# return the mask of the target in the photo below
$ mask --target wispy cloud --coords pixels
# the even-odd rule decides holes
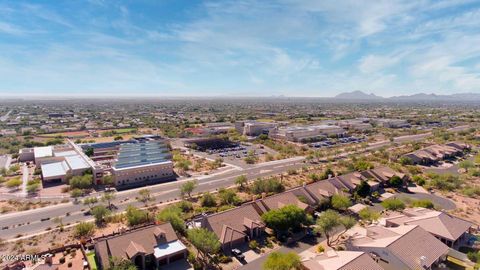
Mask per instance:
[[[453,91],[480,91],[480,82],[478,72],[480,49],[475,45],[480,43],[480,5],[479,1],[423,0],[419,1],[397,0],[362,1],[352,0],[329,1],[283,0],[274,2],[256,0],[208,1],[191,4],[160,2],[112,2],[100,0],[58,2],[54,1],[32,2],[22,1],[0,4],[0,48],[4,53],[0,55],[0,92],[9,90],[32,91],[79,89],[98,92],[104,89],[141,93],[210,94],[275,94],[327,96],[339,91],[358,89],[385,95],[391,95],[421,90],[442,92]]]

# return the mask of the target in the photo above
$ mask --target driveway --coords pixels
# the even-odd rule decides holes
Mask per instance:
[[[394,196],[400,198],[408,198],[417,200],[422,199],[427,199],[432,201],[436,207],[446,210],[452,210],[456,208],[456,207],[455,203],[447,198],[442,197],[434,194],[428,193],[398,193]]]

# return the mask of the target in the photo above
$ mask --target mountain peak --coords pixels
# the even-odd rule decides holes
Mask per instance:
[[[340,93],[333,98],[340,99],[360,100],[366,100],[381,99],[383,98],[372,93],[368,94],[364,92],[358,90],[356,91]]]

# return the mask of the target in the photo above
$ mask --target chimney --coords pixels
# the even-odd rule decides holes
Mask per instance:
[[[261,196],[262,200],[266,198],[266,193],[264,192],[262,192]]]
[[[302,186],[305,187],[306,187],[306,182],[303,182]]]

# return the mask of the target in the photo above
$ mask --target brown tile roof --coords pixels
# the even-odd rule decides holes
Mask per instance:
[[[368,254],[364,253],[358,257],[354,260],[346,264],[342,267],[337,270],[383,270],[383,268],[374,261]]]
[[[213,214],[206,217],[205,222],[202,226],[214,232],[220,239],[221,243],[225,243],[239,239],[245,236],[247,231],[246,225],[264,226],[261,220],[261,213],[257,212],[252,203],[248,203],[236,208]]]
[[[107,266],[109,265],[109,257],[130,258],[139,252],[149,254],[153,254],[154,248],[160,244],[167,243],[177,240],[179,240],[170,223],[162,223],[164,224],[153,225],[129,231],[118,235],[107,237],[98,241],[95,245],[95,249],[100,256],[101,257],[102,265]],[[165,237],[156,238],[155,234],[158,233],[158,229],[164,232]]]
[[[357,236],[352,239],[352,245],[365,251],[369,250],[369,247],[376,249],[385,249],[408,266],[408,269],[423,269],[421,266],[421,258],[425,257],[424,263],[429,267],[437,260],[448,252],[449,248],[431,234],[426,231],[419,226],[415,225],[408,225],[391,228],[377,226],[366,227],[366,235],[361,236]]]
[[[418,225],[427,231],[435,235],[454,241],[458,239],[463,233],[469,230],[473,225],[472,223],[467,221],[450,215],[445,212],[422,208],[404,209],[403,214],[385,219],[389,222],[398,225]]]
[[[309,270],[383,270],[369,255],[363,252],[355,251],[336,251],[330,250],[322,254],[303,262],[304,267]]]
[[[412,230],[398,239],[388,246],[388,250],[395,254],[397,258],[401,260],[412,269],[417,269],[422,267],[420,258],[424,255],[425,259],[424,263],[429,268],[436,260],[444,255],[448,252],[449,248],[440,241],[419,226],[417,226]]]
[[[316,205],[316,202],[305,189],[301,187],[267,197],[265,199],[257,200],[257,204],[263,204],[266,211],[280,208],[287,205],[295,205],[305,210],[310,206]],[[298,197],[301,196],[306,199],[306,203],[302,202]]]

